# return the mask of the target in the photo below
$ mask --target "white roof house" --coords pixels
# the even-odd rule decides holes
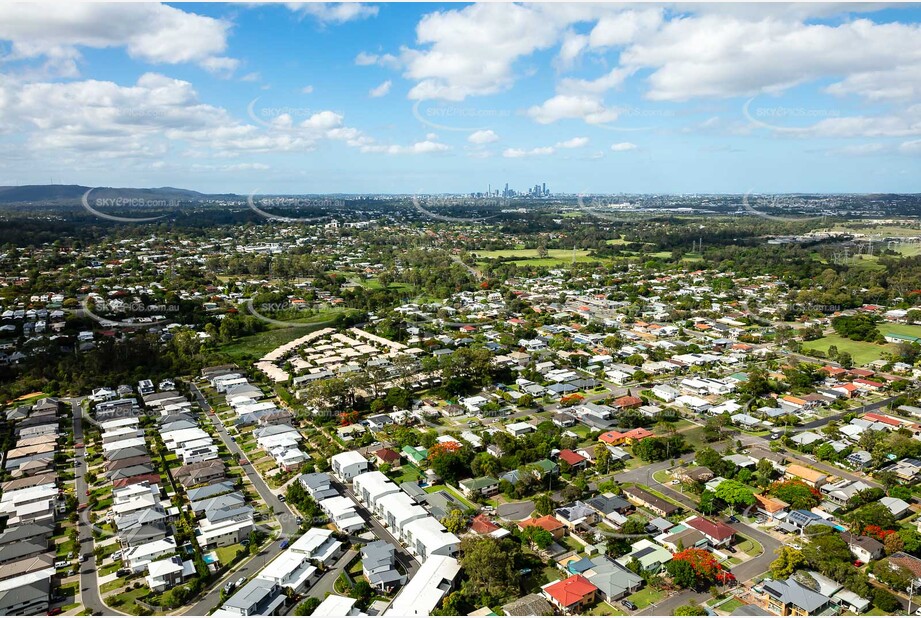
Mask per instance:
[[[333,474],[341,481],[345,482],[349,482],[356,476],[370,469],[370,464],[361,454],[356,451],[347,451],[331,456],[330,461]]]
[[[122,556],[123,561],[127,563],[128,568],[135,572],[140,572],[146,570],[147,566],[156,558],[176,551],[176,545],[174,540],[170,536],[166,538],[129,548]]]
[[[342,496],[337,496],[320,501],[319,505],[329,516],[337,527],[341,530],[348,532],[356,531],[364,527],[366,522],[357,512],[356,504],[349,498]]]
[[[428,616],[438,605],[451,588],[460,570],[459,562],[454,557],[435,555],[424,561],[418,571],[403,588],[393,601],[390,607],[384,612],[383,616]]]
[[[313,560],[319,562],[321,566],[330,565],[335,558],[343,552],[344,548],[343,543],[337,540],[333,535],[333,531],[326,528],[312,528],[290,545],[290,550],[296,553],[302,554]]]
[[[402,491],[389,494],[381,498],[378,503],[381,518],[395,536],[403,541],[405,526],[411,522],[429,516],[428,512]]]
[[[425,517],[410,522],[404,526],[405,543],[412,553],[424,561],[429,557],[435,555],[453,556],[458,551],[460,541],[454,534],[447,532],[443,525],[433,517]]]
[[[375,470],[358,475],[352,479],[354,493],[358,499],[374,512],[379,514],[377,506],[378,500],[387,495],[399,492],[400,488],[385,475],[379,471]]]

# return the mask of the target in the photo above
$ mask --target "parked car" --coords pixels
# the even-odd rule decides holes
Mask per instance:
[[[245,577],[241,577],[234,583],[235,587],[239,587],[243,586],[246,582],[246,578]]]
[[[116,571],[116,575],[120,578],[130,576],[132,572],[130,569],[124,568]]]
[[[226,594],[230,594],[236,588],[236,584],[233,582],[227,582],[223,588],[223,589]]]
[[[621,603],[624,607],[632,611],[633,611],[637,610],[637,606],[632,602],[626,599],[625,599],[621,601]]]
[[[279,497],[278,498],[279,502],[285,503],[286,501],[286,496],[282,494],[277,496]]]
[[[283,539],[280,544],[280,548],[282,549],[286,549],[289,545],[289,540],[287,539]]]
[[[62,611],[61,607],[56,607],[48,610],[47,615],[51,616],[58,615],[62,613]]]

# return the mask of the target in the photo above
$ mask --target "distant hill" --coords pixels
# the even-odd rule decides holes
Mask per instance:
[[[92,189],[91,199],[114,198],[156,200],[198,200],[225,196],[214,196],[190,190],[170,187],[152,188],[119,188],[103,187],[95,188],[78,185],[24,185],[20,186],[0,186],[0,204],[56,203],[57,204],[78,203],[88,190]]]

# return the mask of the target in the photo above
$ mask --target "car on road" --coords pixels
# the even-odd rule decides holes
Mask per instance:
[[[632,602],[626,599],[625,599],[621,601],[621,603],[624,607],[632,611],[636,611],[637,610],[637,606]]]
[[[227,582],[223,588],[223,591],[227,594],[229,594],[235,590],[236,586],[237,585],[233,582]]]
[[[62,613],[62,608],[60,607],[56,607],[48,610],[47,615],[51,616],[58,615]]]
[[[82,442],[77,442],[74,446],[75,449],[83,448],[84,447],[84,443]]]
[[[728,517],[727,520],[728,523],[739,523],[739,521],[737,517],[733,515]]]
[[[282,549],[286,549],[288,547],[289,543],[288,539],[283,539],[280,544],[280,548]]]
[[[282,494],[283,495],[278,495],[278,498],[279,502],[284,503],[286,502],[286,496]]]
[[[241,466],[248,465],[250,465],[249,464],[248,460],[241,458],[240,460],[239,458],[239,463]]]
[[[296,525],[300,525],[303,524],[303,518],[299,516],[295,518]]]
[[[246,582],[246,577],[241,577],[234,583],[235,587],[239,587],[243,586]]]
[[[769,434],[769,438],[772,440],[776,440],[780,438],[781,436],[781,434],[776,432]]]

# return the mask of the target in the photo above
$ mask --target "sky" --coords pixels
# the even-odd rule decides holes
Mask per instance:
[[[921,192],[921,9],[918,5],[844,4],[359,4],[100,4],[22,4],[0,3],[0,185],[47,184],[129,187],[173,186],[208,192],[263,193],[468,193],[509,186],[519,190],[541,183],[559,193]]]

